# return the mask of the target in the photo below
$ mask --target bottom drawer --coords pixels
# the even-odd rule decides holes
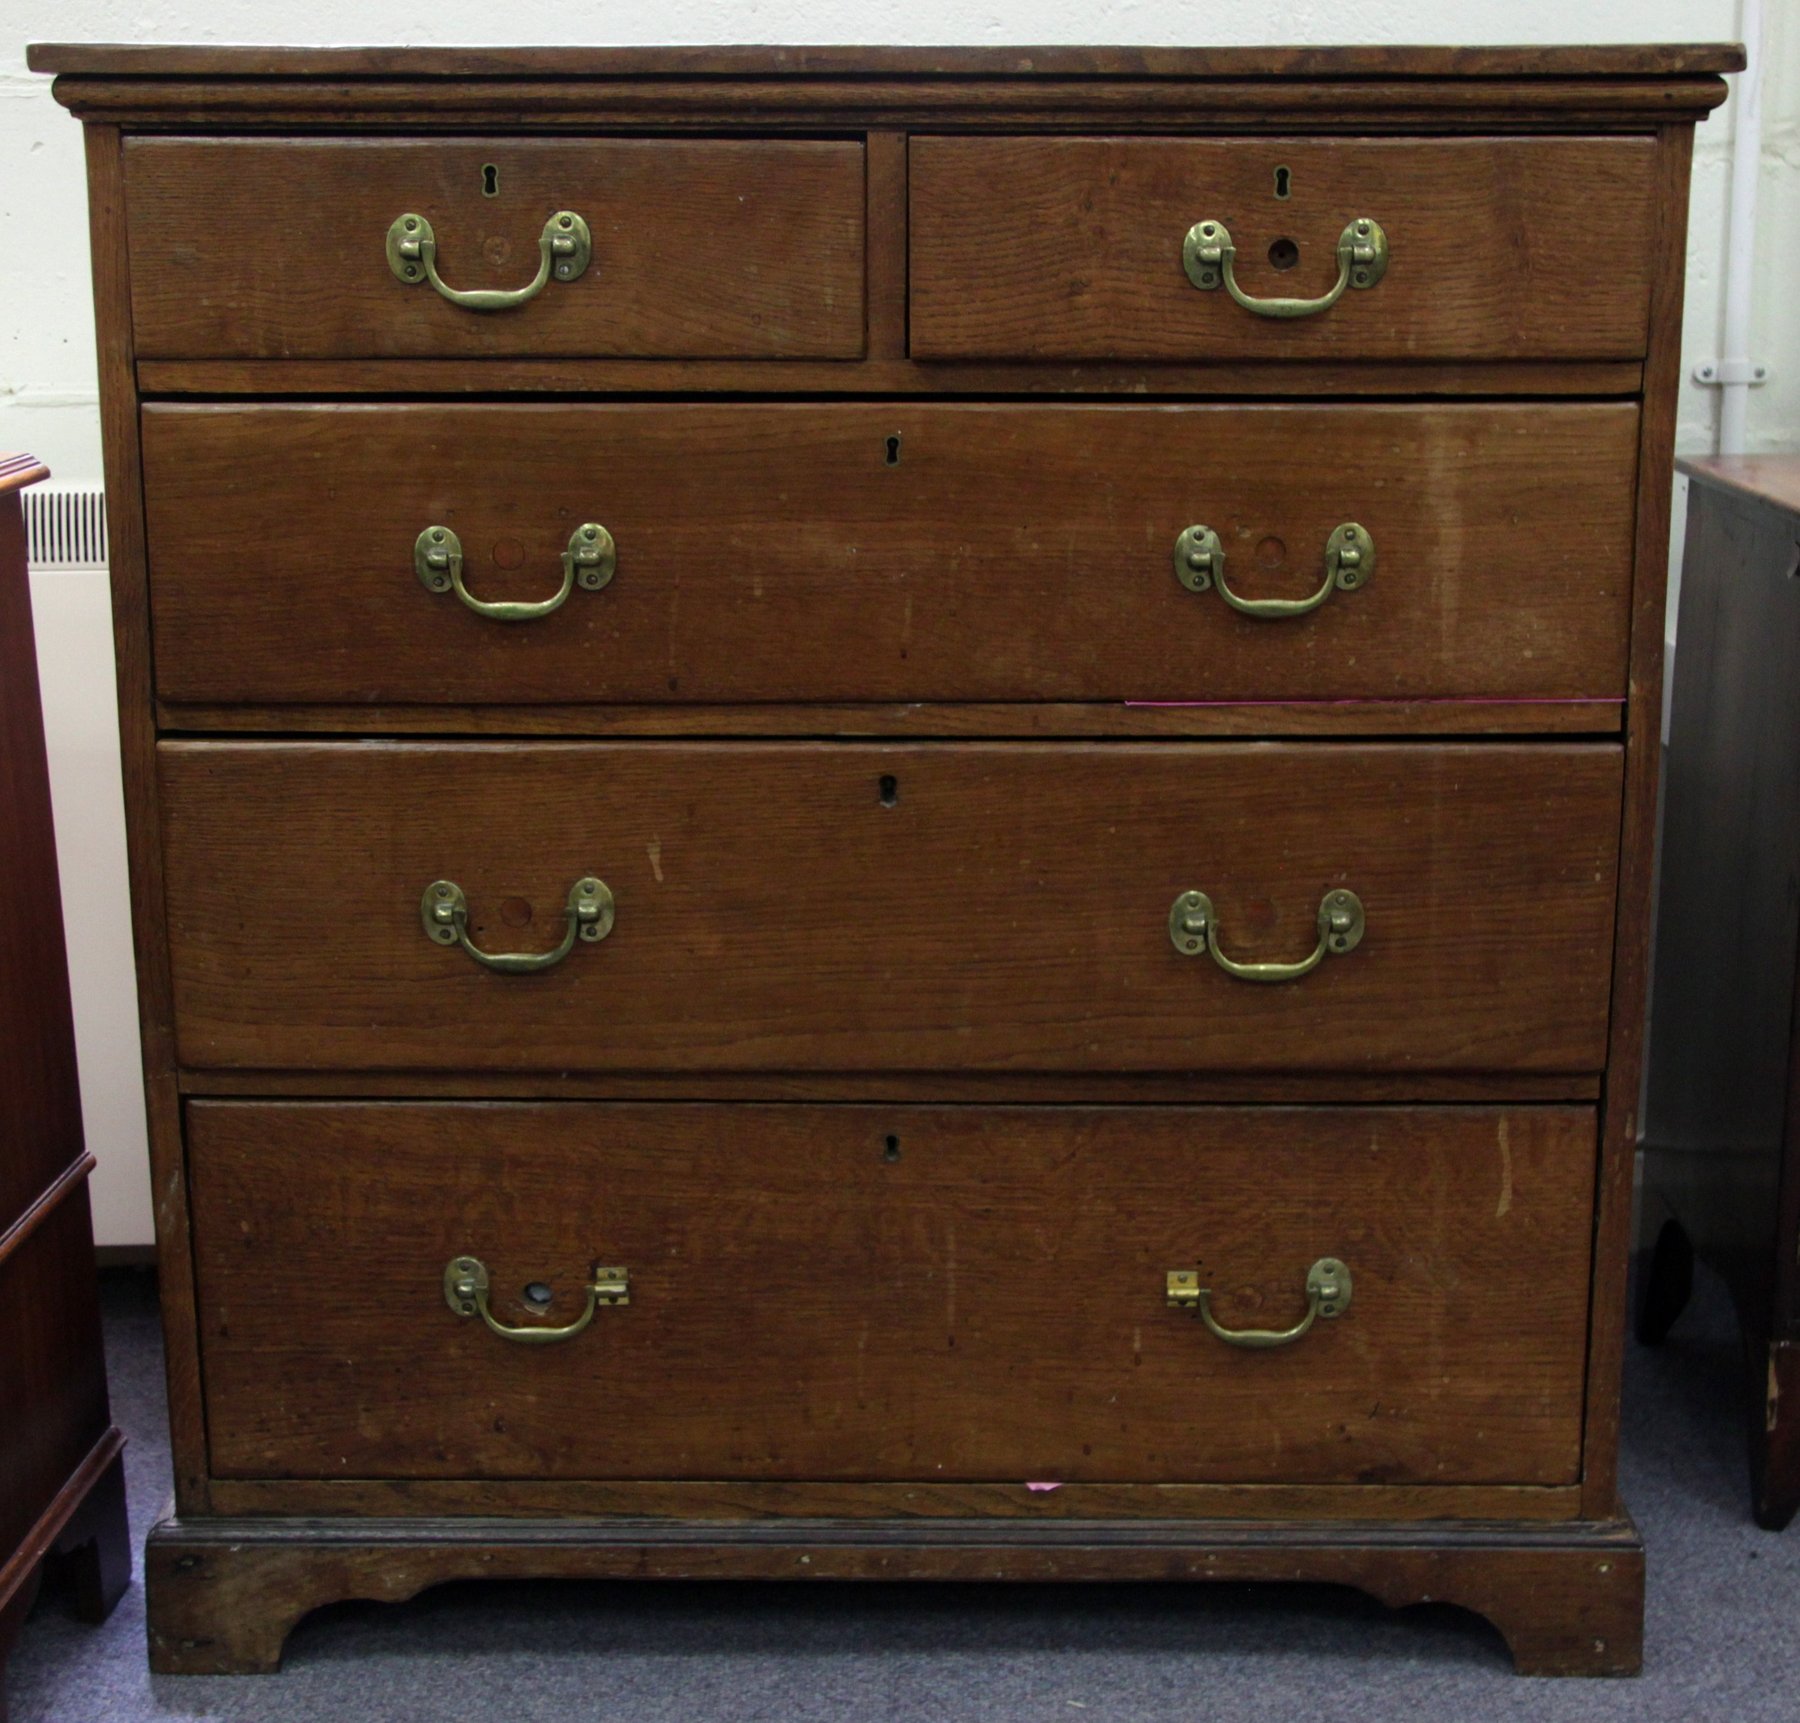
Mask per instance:
[[[1595,1141],[1594,1114],[1580,1107],[1173,1108],[193,1102],[187,1114],[211,1466],[222,1477],[1566,1483],[1578,1476]],[[574,1324],[596,1265],[628,1271],[629,1304],[600,1306],[582,1331],[552,1344],[523,1344],[452,1308],[445,1270],[465,1255],[485,1265],[490,1317],[504,1327]],[[1340,1309],[1281,1346],[1233,1344],[1167,1297],[1169,1271],[1195,1271],[1219,1330],[1288,1330],[1311,1310],[1310,1268],[1338,1259]]]
[[[0,1582],[4,1582],[6,1564],[110,1426],[88,1196],[85,1181],[77,1181],[27,1233],[15,1234],[12,1248],[0,1251]],[[0,1155],[13,1146],[0,1140]]]

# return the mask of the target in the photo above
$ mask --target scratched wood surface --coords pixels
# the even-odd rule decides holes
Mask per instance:
[[[1621,761],[1616,745],[1549,742],[1481,745],[1099,744],[362,743],[166,742],[160,747],[178,1049],[186,1067],[478,1070],[1595,1071],[1603,1059]],[[615,931],[538,975],[498,975],[426,938],[418,905],[433,880],[455,880],[469,897],[471,937],[485,949],[543,951],[560,939],[570,884],[589,873],[606,880],[618,903]],[[1336,886],[1357,891],[1369,917],[1364,943],[1295,983],[1251,985],[1172,947],[1167,917],[1184,889],[1209,892],[1232,957],[1293,961],[1315,950],[1321,898]]]
[[[864,168],[860,142],[738,139],[587,139],[562,142],[506,136],[470,140],[132,139],[124,150],[136,351],[145,358],[560,354],[680,357],[860,356],[863,337]],[[389,271],[384,250],[389,224],[407,211],[424,216],[436,232],[439,271],[453,289],[515,289],[533,280],[544,222],[559,209],[580,214],[593,232],[593,263],[578,280],[551,283],[525,306],[491,317],[451,305],[426,283],[404,284]],[[485,195],[487,167],[497,170],[497,194]]]
[[[920,1479],[1567,1482],[1578,1465],[1594,1115],[1587,1109],[1238,1110],[195,1104],[188,1117],[214,1464],[223,1475]],[[509,1323],[571,1321],[583,1277],[596,1262],[629,1268],[632,1299],[565,1344],[520,1347],[451,1312],[440,1288],[446,1262],[467,1252],[491,1270],[495,1315]],[[1165,1271],[1202,1265],[1224,1325],[1288,1328],[1304,1314],[1306,1270],[1321,1255],[1341,1256],[1354,1276],[1351,1307],[1286,1349],[1232,1348],[1165,1303]],[[295,1287],[330,1288],[294,1321]],[[522,1301],[532,1281],[555,1293],[547,1312]]]
[[[911,148],[910,267],[912,352],[916,358],[1323,358],[1639,357],[1647,340],[1655,145],[1648,139],[1335,140],[1276,136],[1245,140],[1086,138],[914,138]],[[1189,227],[1205,218],[1223,222],[1236,245],[1240,286],[1253,296],[1320,296],[1337,280],[1336,244],[1347,222],[1368,217],[1384,226],[1392,252],[1385,278],[1366,290],[1350,288],[1328,312],[1296,320],[1263,318],[1187,280],[1181,249]],[[1285,239],[1298,254],[1290,266],[1275,263],[1275,247]],[[1276,171],[1289,169],[1285,199]]]
[[[1004,406],[883,404],[147,406],[142,417],[158,694],[169,702],[626,703],[714,707],[734,701],[942,701],[1621,698],[1624,691],[1637,416],[1635,405]],[[558,591],[570,532],[589,519],[609,528],[619,556],[612,584],[528,625],[498,624],[423,586],[413,571],[414,540],[430,524],[457,533],[477,598],[538,600]],[[1365,526],[1376,548],[1372,579],[1306,616],[1272,623],[1178,584],[1171,554],[1184,527],[1202,521],[1224,540],[1226,581],[1246,597],[1309,598],[1324,578],[1326,540],[1346,520]],[[275,528],[267,579],[244,579],[244,513],[209,505],[224,494]]]

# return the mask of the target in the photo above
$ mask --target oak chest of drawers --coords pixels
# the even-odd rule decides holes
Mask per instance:
[[[179,1486],[149,1553],[152,1660],[170,1671],[268,1667],[307,1608],[475,1575],[1316,1579],[1488,1613],[1528,1670],[1632,1670],[1640,1657],[1643,1555],[1615,1490],[1617,1414],[1689,145],[1734,50],[336,52],[38,49],[88,133],[134,877]]]

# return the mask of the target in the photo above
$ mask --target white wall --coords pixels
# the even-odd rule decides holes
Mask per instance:
[[[1240,0],[993,0],[972,9],[938,0],[656,0],[656,4],[570,6],[566,0],[434,0],[429,9],[376,0],[0,0],[0,449],[28,449],[48,460],[60,481],[99,482],[100,463],[79,128],[24,69],[23,44],[35,40],[458,44],[719,42],[978,43],[1118,42],[1171,44],[1716,41],[1737,38],[1736,0],[1296,0],[1284,7],[1248,6]],[[1772,366],[1772,382],[1750,396],[1751,449],[1800,448],[1800,323],[1792,303],[1800,268],[1800,4],[1770,0],[1764,95],[1765,124],[1752,356]],[[116,1010],[121,945],[96,941],[73,952],[78,1013],[88,998],[79,1044],[104,1243],[147,1240],[150,1234],[135,1075],[136,1051]],[[1689,256],[1685,367],[1718,355],[1731,124],[1729,107],[1699,130]],[[60,690],[51,717],[53,754],[91,760],[92,736],[59,735],[60,726],[91,726],[112,673],[90,630],[43,641],[44,676]],[[1683,451],[1710,451],[1718,415],[1716,391],[1684,385],[1677,439]],[[58,796],[58,820],[96,833],[117,816]],[[1581,255],[1567,260],[1572,273],[1601,276],[1608,259]],[[117,856],[105,841],[83,855]]]

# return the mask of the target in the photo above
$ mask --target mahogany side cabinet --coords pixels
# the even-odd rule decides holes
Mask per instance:
[[[327,50],[82,46],[31,51],[86,129],[137,942],[168,1346],[177,1503],[147,1552],[152,1663],[161,1670],[269,1669],[306,1610],[477,1575],[818,1579],[1313,1579],[1486,1614],[1530,1672],[1629,1672],[1640,1663],[1644,1555],[1616,1488],[1618,1414],[1656,782],[1663,601],[1691,136],[1742,61],[1736,48]]]
[[[61,1568],[83,1619],[104,1620],[130,1579],[131,1561],[123,1478],[123,1437],[110,1418],[86,1177],[95,1163],[84,1143],[30,594],[21,491],[48,474],[30,455],[0,456],[0,898],[7,928],[0,946],[0,1723],[5,1723],[5,1664],[48,1567]]]

